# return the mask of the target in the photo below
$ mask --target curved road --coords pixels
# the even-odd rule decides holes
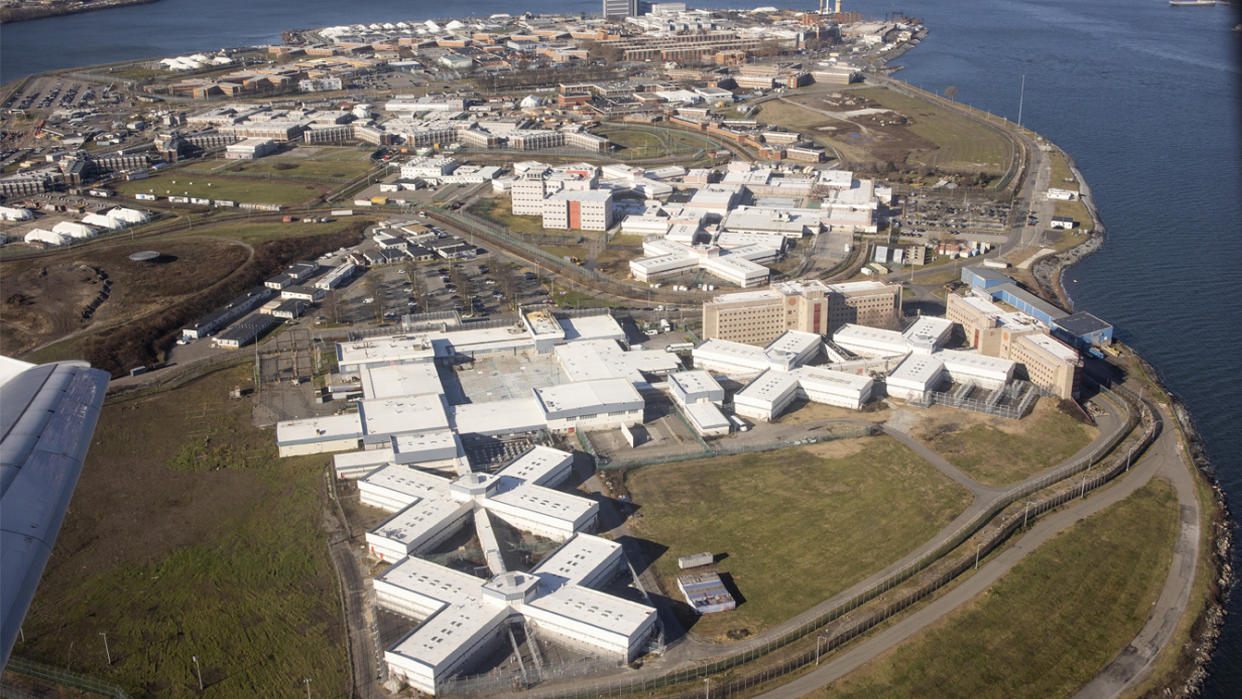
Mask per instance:
[[[1023,558],[1058,534],[1084,518],[1123,500],[1157,475],[1168,479],[1175,489],[1179,501],[1181,526],[1173,560],[1165,587],[1140,635],[1077,696],[1091,699],[1114,697],[1143,679],[1159,651],[1170,639],[1188,604],[1190,590],[1198,560],[1200,508],[1195,494],[1194,481],[1176,430],[1163,429],[1153,445],[1128,475],[1088,498],[1044,518],[1010,547],[981,567],[977,573],[935,601],[812,672],[760,696],[772,699],[793,699],[817,690],[846,675],[913,636],[984,592]],[[1166,406],[1160,405],[1157,413],[1165,426],[1174,424]]]
[[[679,668],[689,667],[714,658],[746,652],[794,630],[851,599],[940,546],[957,533],[960,528],[1013,490],[1040,479],[1056,469],[1071,464],[1092,453],[1097,447],[1125,430],[1127,421],[1110,403],[1096,402],[1104,411],[1098,419],[1100,434],[1089,444],[1061,464],[1019,483],[1000,488],[982,485],[973,480],[905,432],[888,425],[880,425],[883,431],[909,447],[950,478],[967,488],[975,495],[972,503],[933,537],[895,562],[806,611],[760,634],[738,643],[722,644],[686,636],[670,646],[662,656],[646,663],[640,670],[623,673],[624,681],[637,681],[644,677],[654,678]],[[544,692],[555,695],[572,690],[588,693],[608,686],[608,679],[618,679],[618,674],[541,687]],[[621,524],[608,532],[614,539],[625,539],[629,532],[621,517],[608,518]],[[643,583],[648,589],[659,589],[646,566],[641,566]],[[627,556],[635,557],[641,554],[626,547]],[[668,614],[661,614],[662,621],[673,618]],[[605,507],[612,501],[604,499],[600,506]],[[599,490],[599,483],[592,482],[591,488]],[[529,695],[537,696],[542,692],[535,690]],[[856,421],[848,420],[832,420],[839,423]]]

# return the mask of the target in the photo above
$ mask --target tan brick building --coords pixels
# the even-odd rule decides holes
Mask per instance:
[[[1038,387],[1061,398],[1073,398],[1078,392],[1081,362],[1076,351],[1048,334],[1048,329],[1032,316],[1015,310],[1007,310],[988,299],[974,295],[948,294],[946,306],[946,318],[962,326],[967,343],[979,350],[981,354],[1009,359],[1025,366],[1029,380]]]
[[[817,280],[802,280],[778,283],[765,290],[720,295],[703,305],[703,336],[751,344],[765,345],[789,329],[827,335],[846,323],[889,328],[897,328],[901,315],[901,285],[880,282],[853,282],[838,284],[825,284]]]

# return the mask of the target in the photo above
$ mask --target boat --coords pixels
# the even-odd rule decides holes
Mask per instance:
[[[1169,0],[1169,4],[1176,7],[1185,6],[1214,6],[1217,4],[1217,0]]]

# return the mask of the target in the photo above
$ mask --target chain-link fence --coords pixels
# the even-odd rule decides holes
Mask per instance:
[[[61,668],[29,660],[15,656],[11,656],[6,667],[7,670],[23,675],[52,682],[64,686],[108,697],[115,697],[119,699],[128,699],[129,695],[120,687],[97,679]]]
[[[532,694],[540,697],[619,696],[708,679],[726,670],[745,665],[841,621],[823,636],[826,647],[809,650],[775,665],[712,687],[714,696],[734,695],[815,662],[821,651],[835,649],[946,585],[1021,528],[1040,515],[1101,486],[1129,468],[1159,434],[1160,422],[1148,406],[1101,387],[1101,396],[1122,411],[1126,424],[1087,453],[1045,474],[1014,485],[986,509],[944,537],[939,545],[884,577],[871,586],[834,605],[826,611],[767,642],[690,668],[662,675],[607,680],[569,690],[550,690]],[[942,560],[990,524],[991,528],[972,550],[959,553],[948,569],[887,601],[884,596]],[[1141,423],[1145,431],[1124,453],[1115,454],[1106,466],[1092,474],[1088,471],[1124,441],[1136,425]],[[1007,512],[1009,507],[1059,482],[1062,488]],[[878,599],[881,604],[858,619],[847,619],[847,615]],[[1076,482],[1066,480],[1081,473],[1084,477]]]

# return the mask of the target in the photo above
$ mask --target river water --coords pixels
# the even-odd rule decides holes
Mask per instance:
[[[1242,144],[1239,139],[1242,32],[1229,31],[1240,19],[1231,8],[1172,8],[1163,0],[961,0],[953,2],[902,4],[881,0],[852,0],[846,8],[877,16],[900,10],[920,13],[932,31],[926,40],[897,61],[907,67],[896,76],[935,93],[955,85],[958,100],[1015,119],[1024,74],[1022,121],[1071,153],[1091,186],[1109,234],[1103,250],[1067,271],[1064,282],[1077,310],[1088,310],[1116,325],[1118,335],[1159,368],[1166,384],[1192,410],[1219,478],[1236,507],[1242,496],[1242,372],[1233,358],[1242,334],[1242,313],[1231,293],[1242,279]],[[0,81],[58,68],[279,41],[280,31],[291,28],[434,17],[453,13],[446,5],[417,0],[244,2],[240,0],[162,0],[156,4],[0,26]],[[1242,595],[1232,596],[1230,617],[1211,667],[1205,696],[1232,697],[1242,685],[1242,622]],[[494,0],[482,0],[461,5],[474,15],[519,11],[598,12],[599,2],[527,2],[524,7]],[[710,5],[744,7],[756,4],[723,0]]]

